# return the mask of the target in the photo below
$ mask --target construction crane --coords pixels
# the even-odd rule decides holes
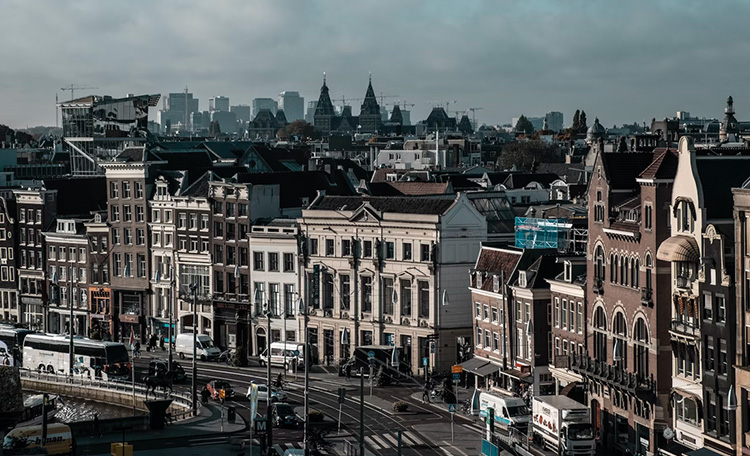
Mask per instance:
[[[379,96],[375,98],[380,98],[380,105],[384,105],[384,102],[385,98],[397,98],[400,96],[398,95],[386,95],[382,93],[384,92],[380,92]]]
[[[341,96],[341,98],[334,99],[330,99],[333,101],[331,102],[337,102],[341,101],[342,105],[343,106],[347,106],[347,101],[349,102],[356,101],[360,101],[364,99],[360,98],[348,98],[345,96]]]
[[[61,90],[66,91],[70,91],[71,95],[71,100],[75,100],[74,92],[77,90],[91,90],[98,89],[98,87],[85,86],[72,84],[71,85],[61,88]]]
[[[445,107],[445,109],[446,113],[450,112],[448,107],[452,104],[454,104],[458,102],[454,100],[452,100],[447,101],[429,101],[428,103],[434,106],[432,107]]]
[[[472,123],[474,128],[476,129],[476,111],[484,109],[483,107],[471,107],[466,109],[466,112],[469,112],[469,110],[472,114]]]

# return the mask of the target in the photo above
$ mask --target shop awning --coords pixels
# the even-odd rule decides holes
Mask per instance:
[[[721,456],[721,454],[711,450],[707,448],[702,448],[695,450],[685,453],[685,456]]]
[[[523,381],[527,383],[533,383],[533,382],[529,377],[532,375],[529,373],[522,373],[520,370],[516,369],[509,369],[504,371],[503,370],[503,374],[517,379],[521,381]]]
[[[657,253],[658,260],[673,262],[680,261],[697,262],[700,257],[700,253],[697,243],[693,237],[681,235],[675,235],[664,241],[659,247]]]
[[[671,388],[671,394],[678,394],[683,397],[690,399],[700,406],[701,402],[701,396],[695,393],[690,392],[686,390],[675,387]]]
[[[461,363],[460,364],[464,370],[469,372],[476,373],[479,368],[487,365],[490,362],[484,359],[475,357]]]
[[[500,372],[501,367],[498,365],[491,362],[487,364],[476,369],[475,373],[480,376],[485,377]]]

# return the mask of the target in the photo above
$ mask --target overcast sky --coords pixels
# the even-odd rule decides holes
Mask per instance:
[[[282,90],[297,90],[309,101],[318,97],[323,72],[327,73],[331,97],[363,97],[370,71],[375,91],[413,103],[412,122],[426,118],[431,101],[457,101],[455,108],[482,107],[476,114],[480,123],[507,123],[516,115],[539,116],[550,110],[563,111],[567,125],[575,108],[585,109],[590,123],[597,115],[605,126],[674,115],[678,109],[705,116],[721,116],[727,95],[734,95],[739,119],[750,119],[750,104],[747,79],[750,72],[750,2],[743,0],[700,1],[696,0],[598,0],[166,0],[3,0],[0,18],[0,123],[18,127],[55,124],[55,94],[64,100],[70,94],[59,89],[74,83],[98,87],[90,92],[112,95],[177,92],[187,84],[205,110],[211,95],[229,95],[231,104],[250,104],[255,97],[276,97]]]

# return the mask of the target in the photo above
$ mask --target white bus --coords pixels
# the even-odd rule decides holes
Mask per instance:
[[[129,378],[131,366],[129,360],[128,351],[123,343],[107,342],[78,337],[74,337],[74,344],[75,372],[79,375],[108,380]],[[25,337],[23,348],[23,366],[28,369],[35,369],[41,372],[61,374],[67,374],[70,369],[69,360],[70,340],[68,336],[44,334],[30,334]]]
[[[26,335],[34,333],[32,331],[21,328],[16,328],[9,325],[0,325],[0,365],[11,366],[21,366],[22,361],[21,352],[21,348]]]

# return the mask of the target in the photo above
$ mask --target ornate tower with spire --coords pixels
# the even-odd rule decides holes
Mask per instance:
[[[735,112],[733,106],[733,99],[730,95],[727,100],[727,106],[725,109],[725,116],[723,120],[720,124],[719,140],[723,142],[726,141],[737,141],[739,130],[738,122],[735,117]]]
[[[323,72],[323,84],[321,88],[320,93],[313,120],[314,127],[318,130],[324,133],[329,133],[333,128],[333,120],[335,116],[335,111],[329,94],[329,90],[326,83],[326,76]]]
[[[380,126],[381,120],[381,116],[380,107],[375,96],[370,75],[365,97],[362,103],[359,118],[360,131],[371,133],[377,132]]]

